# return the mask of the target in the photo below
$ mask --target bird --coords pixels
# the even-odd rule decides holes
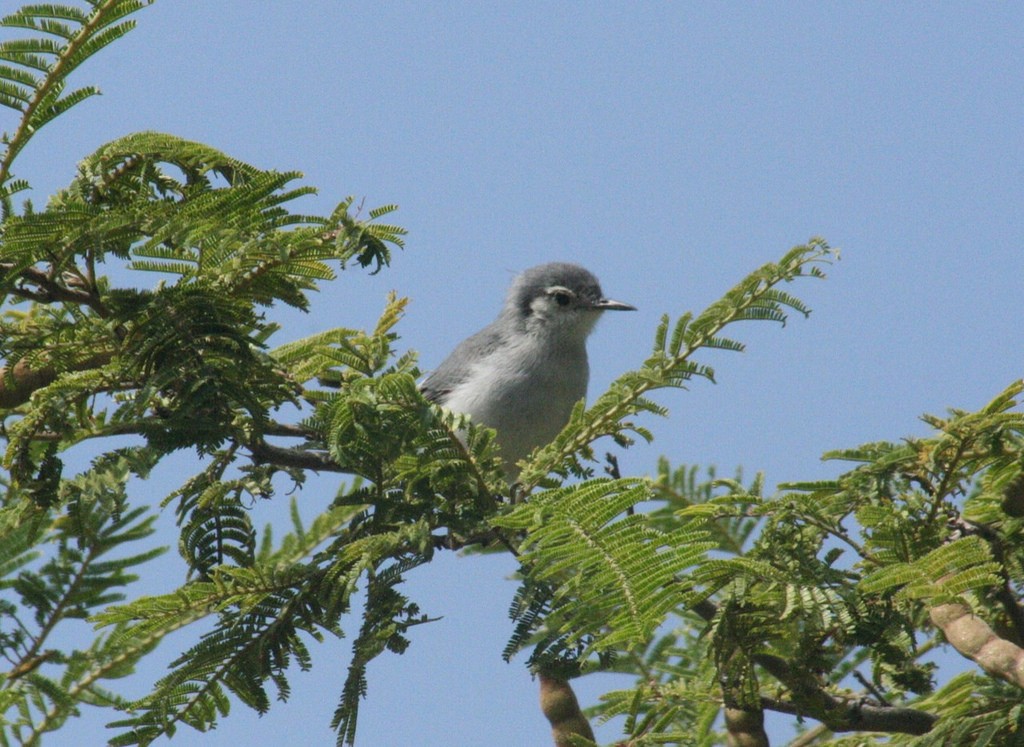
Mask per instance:
[[[422,381],[420,388],[425,398],[452,412],[468,415],[473,423],[495,428],[506,475],[512,483],[518,475],[517,463],[536,448],[552,441],[568,421],[574,405],[586,397],[589,375],[586,341],[603,312],[636,310],[635,306],[605,298],[597,278],[581,265],[564,262],[552,262],[527,269],[514,278],[497,319],[460,343],[442,363]]]

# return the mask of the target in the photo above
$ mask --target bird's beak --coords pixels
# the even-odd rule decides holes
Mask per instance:
[[[609,299],[602,299],[593,304],[593,308],[601,311],[610,310],[618,310],[622,311],[637,310],[634,306],[622,302]]]

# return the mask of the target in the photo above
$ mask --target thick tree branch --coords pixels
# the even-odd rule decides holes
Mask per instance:
[[[1024,609],[1013,590],[1010,578],[1006,570],[1008,566],[1007,557],[1002,539],[998,533],[990,526],[969,521],[961,517],[957,517],[950,522],[953,530],[950,540],[960,536],[976,535],[985,540],[992,552],[994,558],[1001,568],[1002,585],[993,593],[1002,606],[1009,622],[1011,629],[1005,632],[1015,639],[1011,642],[1019,646],[1024,644]]]
[[[768,737],[764,729],[764,717],[763,710],[749,710],[732,707],[725,707],[724,712],[724,719],[727,730],[729,747],[769,747]]]
[[[51,384],[65,371],[49,366],[32,368],[23,361],[19,361],[12,367],[6,366],[0,367],[0,409],[11,409],[27,402],[35,391]],[[101,366],[109,362],[114,355],[110,352],[102,352],[68,366],[68,371],[82,371]]]
[[[893,733],[924,734],[929,732],[938,718],[934,715],[911,708],[870,704],[863,700],[855,700],[831,694],[801,673],[793,671],[787,661],[780,657],[768,654],[755,654],[752,660],[791,690],[793,698],[791,702],[762,698],[763,708],[800,716],[813,718],[824,723],[832,732],[857,731],[873,731]],[[694,611],[709,623],[717,613],[717,607],[712,601],[704,601],[694,606]]]
[[[798,702],[762,698],[762,706],[766,709],[803,717],[810,717],[822,722],[831,732],[866,731],[919,735],[928,733],[939,718],[926,712],[907,707],[875,705],[861,700],[853,700],[833,695],[815,686],[804,687]],[[766,659],[777,659],[777,657],[755,656],[754,661],[775,675],[766,664]],[[782,660],[777,660],[788,669],[788,664]]]
[[[987,673],[1024,689],[1024,649],[997,635],[985,621],[973,614],[967,606],[957,603],[937,605],[929,611],[931,621],[941,630],[950,644],[959,652],[976,663]]]
[[[793,710],[776,707],[772,709],[815,718],[828,726],[832,732],[855,731],[874,731],[894,733],[923,734],[929,732],[937,719],[934,715],[911,708],[871,704],[862,699],[854,700],[834,695],[821,688],[817,683],[809,680],[802,674],[793,671],[788,662],[780,657],[766,654],[757,654],[752,657],[754,662],[792,690],[793,702],[785,704]],[[774,701],[777,707],[783,702]]]
[[[581,711],[578,701],[568,681],[540,673],[540,697],[541,709],[551,725],[555,747],[572,747],[572,736],[582,736],[594,742],[595,737],[589,723]]]
[[[39,303],[63,302],[86,306],[103,318],[110,314],[99,297],[88,290],[70,287],[56,279],[53,274],[37,267],[28,267],[20,270],[14,280],[17,284],[7,289],[12,295]],[[0,367],[0,408],[7,409],[16,407],[28,401],[33,392],[54,382],[64,372],[52,366],[45,365],[34,368],[20,360],[13,366]],[[77,371],[88,370],[108,363],[114,355],[109,352],[102,352],[70,365],[66,370]],[[11,269],[11,265],[0,263],[0,277]],[[35,286],[30,290],[26,285]]]

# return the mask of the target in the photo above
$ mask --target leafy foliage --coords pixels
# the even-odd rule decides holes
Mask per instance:
[[[164,551],[153,547],[127,556],[122,548],[143,546],[153,532],[153,516],[146,516],[144,507],[120,511],[126,500],[125,485],[131,474],[144,475],[148,469],[144,454],[129,451],[107,454],[89,470],[63,483],[59,499],[64,509],[60,516],[35,508],[35,504],[8,490],[1,513],[4,559],[0,581],[3,596],[0,605],[0,649],[12,664],[2,696],[5,714],[0,730],[4,741],[33,742],[43,733],[60,728],[82,703],[112,706],[121,701],[100,683],[130,674],[136,661],[151,649],[154,641],[136,641],[131,645],[115,644],[113,636],[100,635],[87,647],[67,650],[48,645],[57,627],[66,628],[126,596],[123,590],[139,578],[133,570]],[[46,555],[33,548],[47,548]]]
[[[719,543],[728,556],[706,558],[689,574],[690,600],[681,594],[665,635],[619,653],[614,669],[637,674],[636,689],[613,694],[594,712],[603,718],[626,713],[631,744],[655,744],[682,734],[712,735],[711,726],[722,705],[747,711],[778,710],[822,721],[813,744],[872,744],[870,736],[828,740],[829,731],[896,731],[898,744],[1011,743],[1020,730],[1019,708],[1007,709],[1008,698],[1017,704],[1022,681],[1000,668],[1002,656],[1020,666],[1024,655],[1013,653],[1024,636],[1019,595],[1024,582],[1019,561],[1019,518],[997,513],[1024,460],[1024,420],[1017,401],[1024,385],[1019,380],[977,414],[953,410],[949,418],[925,417],[937,430],[933,437],[867,445],[829,455],[860,464],[835,480],[790,485],[781,495],[766,499],[735,481],[686,482],[684,469],[674,472],[681,494],[662,492],[681,526],[710,533],[715,524],[735,539]],[[972,676],[957,677],[937,691],[926,653],[947,641],[1003,682]],[[964,624],[989,633],[988,644],[973,649],[962,641]],[[580,551],[569,541],[540,559],[549,564]],[[950,622],[935,612],[953,601],[971,612]],[[756,519],[761,525],[752,542],[747,522]],[[661,507],[650,514],[652,521],[664,521]],[[869,689],[863,695],[850,692],[858,683]],[[706,598],[693,604],[695,591]]]
[[[622,448],[652,436],[635,418],[668,414],[654,393],[715,377],[699,356],[707,349],[742,351],[730,327],[740,321],[784,321],[809,309],[783,287],[801,278],[820,278],[837,253],[818,238],[761,267],[701,313],[661,319],[649,357],[586,408],[580,403],[561,435],[523,461],[519,484],[508,486],[493,432],[428,403],[418,391],[415,355],[397,347],[405,299],[390,295],[373,330],[338,328],[280,344],[268,315],[279,303],[305,311],[311,292],[353,266],[379,272],[402,245],[403,229],[383,221],[394,205],[364,211],[349,197],[324,217],[295,211],[295,202],[312,192],[297,173],[262,170],[202,144],[151,131],[122,137],[83,159],[72,182],[40,209],[15,210],[10,196],[27,186],[10,169],[35,132],[96,91],[66,88],[70,72],[130,29],[141,1],[89,0],[84,6],[27,5],[1,21],[31,36],[0,43],[0,103],[19,115],[0,161],[0,357],[0,437],[4,442],[0,510],[0,653],[11,664],[0,688],[0,743],[35,743],[89,706],[116,709],[114,745],[147,744],[182,729],[209,731],[238,703],[262,712],[290,693],[289,674],[310,667],[309,647],[359,622],[333,721],[339,744],[353,743],[372,659],[407,650],[410,629],[434,619],[405,592],[405,578],[440,552],[464,549],[513,552],[521,568],[506,659],[521,652],[552,698],[543,707],[560,738],[584,740],[589,732],[567,681],[600,669],[637,678],[590,711],[598,719],[622,718],[628,744],[765,742],[763,712],[773,710],[820,722],[800,737],[804,744],[1010,743],[1019,738],[1024,665],[1024,533],[1024,418],[1017,403],[1024,384],[1016,381],[983,410],[926,417],[932,436],[874,443],[825,455],[855,465],[834,480],[791,484],[767,495],[763,476],[724,478],[662,459],[653,479],[627,477],[595,478],[594,441],[608,435]],[[183,581],[162,596],[132,597],[138,569],[162,551],[150,544],[155,515],[138,506],[135,486],[176,451],[195,450],[197,467],[160,504],[177,516]],[[346,474],[330,507],[304,524],[293,501],[291,529],[280,536],[254,526],[250,506],[304,485],[309,472]],[[199,624],[205,626],[146,695],[128,702],[111,687],[170,634]],[[928,653],[947,643],[982,672],[959,675],[938,688]],[[69,468],[84,452],[95,458],[77,475]],[[87,643],[62,644],[70,629]]]
[[[126,18],[147,4],[138,0],[92,0],[88,11],[69,5],[27,5],[0,20],[0,26],[30,30],[37,35],[0,42],[0,104],[20,113],[19,125],[13,133],[4,132],[3,141],[5,147],[0,163],[0,203],[5,217],[10,214],[10,195],[29,187],[25,180],[13,180],[11,169],[14,160],[35,133],[74,106],[99,92],[93,85],[68,91],[66,87],[69,75],[90,57],[134,28],[134,20]]]
[[[635,505],[651,497],[648,484],[634,480],[593,480],[581,486],[572,486],[534,494],[530,499],[494,521],[495,525],[522,534],[525,538],[519,549],[519,560],[529,572],[530,603],[516,613],[524,622],[543,623],[544,634],[530,661],[539,665],[544,653],[554,648],[586,655],[591,647],[598,651],[642,645],[686,594],[688,586],[683,577],[715,545],[703,531],[679,528],[667,533],[652,526],[645,515],[632,512]],[[520,625],[505,657],[525,641],[530,626]]]

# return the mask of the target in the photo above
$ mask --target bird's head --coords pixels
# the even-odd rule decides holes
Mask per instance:
[[[605,298],[597,278],[585,268],[574,264],[557,262],[536,266],[521,273],[512,284],[506,300],[505,313],[511,315],[528,330],[535,333],[582,341],[587,337],[604,310],[636,310],[631,305]]]

